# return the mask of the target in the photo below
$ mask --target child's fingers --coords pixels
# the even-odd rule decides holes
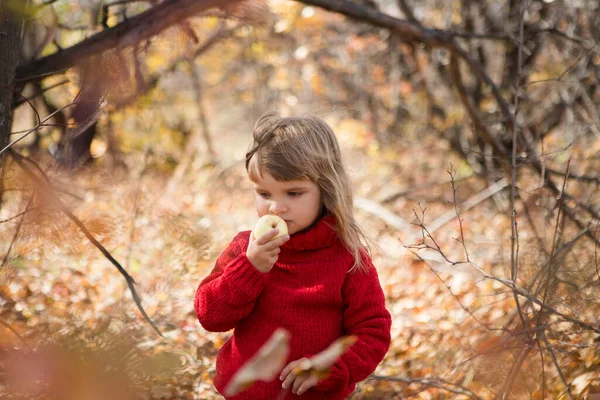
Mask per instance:
[[[280,374],[280,380],[284,380],[290,372],[298,366],[303,359],[298,359],[300,360],[295,360],[287,364],[284,368]]]
[[[286,365],[280,374],[280,380],[283,381],[282,387],[285,389],[289,388],[294,380],[295,374],[291,372],[299,365],[302,360],[302,359],[298,360],[293,361]]]
[[[301,375],[297,376],[293,383],[291,389],[292,393],[297,394],[299,389],[304,383],[307,379],[307,376]]]
[[[290,372],[285,379],[282,384],[282,388],[284,389],[288,389],[292,388],[293,385],[296,379],[297,380],[299,378],[295,373],[291,372]]]
[[[284,244],[290,238],[289,235],[284,235],[280,237],[279,237],[268,242],[264,245],[265,250],[272,250],[278,248]]]
[[[258,245],[262,246],[269,242],[272,239],[279,233],[279,229],[273,229],[258,238],[257,239],[256,241]]]
[[[283,389],[288,389],[291,385],[292,384],[295,377],[295,374],[291,373],[291,369],[290,369],[286,371],[284,369],[281,374],[279,379],[283,381],[282,386]]]
[[[319,381],[319,379],[316,375],[312,374],[310,374],[299,386],[297,390],[298,391],[293,392],[298,395],[302,395],[304,393],[309,389],[317,385]],[[295,383],[294,381],[294,385],[295,387]]]

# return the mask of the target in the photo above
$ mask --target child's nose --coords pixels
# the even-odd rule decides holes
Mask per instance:
[[[269,209],[270,214],[275,214],[277,215],[282,213],[286,211],[286,205],[281,202],[275,201],[271,201]]]

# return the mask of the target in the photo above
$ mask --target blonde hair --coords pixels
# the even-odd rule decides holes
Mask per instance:
[[[281,181],[298,180],[308,180],[315,183],[320,189],[324,210],[335,218],[337,233],[349,252],[353,255],[355,261],[351,270],[366,270],[365,257],[370,251],[367,239],[355,220],[353,213],[353,201],[350,182],[342,161],[341,152],[335,134],[328,124],[316,117],[281,117],[275,112],[268,112],[260,117],[254,127],[252,144],[246,155],[246,169],[251,180],[256,182],[266,169],[274,178]]]

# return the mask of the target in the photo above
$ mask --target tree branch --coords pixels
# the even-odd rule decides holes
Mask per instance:
[[[129,47],[158,34],[166,29],[179,23],[183,20],[212,7],[225,5],[234,2],[234,0],[174,0],[162,2],[148,10],[111,28],[102,31],[84,40],[69,48],[18,67],[16,77],[17,81],[30,81],[65,71],[92,56],[109,49]]]

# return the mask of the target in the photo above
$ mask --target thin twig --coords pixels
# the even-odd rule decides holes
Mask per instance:
[[[13,109],[19,106],[25,102],[29,100],[32,100],[37,97],[50,90],[68,83],[71,81],[69,80],[64,80],[52,85],[51,85],[36,92],[32,95],[26,98],[24,96],[22,100],[21,100],[14,102],[13,107]]]
[[[26,98],[21,94],[18,95],[24,100],[22,101],[28,103],[34,113],[34,114],[36,117],[36,125],[39,125],[41,122],[41,118],[39,113],[35,106],[34,106],[28,98]]]
[[[45,122],[52,118],[56,114],[62,111],[67,108],[76,104],[76,102],[73,102],[55,111],[39,122],[36,126],[31,129],[27,131],[22,135],[10,143],[0,151],[0,156],[9,149],[15,144],[20,141],[33,132],[39,129],[44,126],[45,126]]]
[[[542,80],[533,81],[528,83],[526,86],[541,83],[550,82],[554,81],[568,83],[561,79],[567,74],[574,68],[575,68],[580,61],[585,57],[591,58],[594,54],[594,49],[598,46],[599,42],[597,42],[589,49],[587,54],[583,54],[574,62],[561,73],[558,77],[554,78],[550,78]],[[568,82],[571,83],[580,83],[580,81]]]
[[[9,324],[2,319],[0,317],[0,324],[4,325],[7,329],[11,331],[23,344],[27,349],[31,350],[31,348],[22,336]]]
[[[511,200],[510,204],[511,210],[511,280],[517,283],[518,275],[518,234],[516,206],[517,188],[517,143],[519,132],[519,126],[515,123],[513,124],[512,139],[511,170]],[[521,11],[519,29],[518,55],[516,87],[514,99],[514,113],[513,117],[515,121],[519,108],[519,102],[521,86],[521,82],[523,58],[523,42],[525,18],[525,13],[527,8],[526,1],[521,1]],[[523,328],[527,327],[526,319],[519,300],[518,296],[514,294],[515,303]]]
[[[28,202],[25,208],[25,211],[22,213],[23,217],[19,222],[13,236],[12,240],[0,266],[0,271],[6,265],[9,256],[13,246],[17,239],[21,229],[24,220],[24,216],[29,210],[29,208],[33,200],[34,196],[33,194],[32,194],[28,201]]]
[[[561,211],[563,208],[561,204],[563,200],[563,193],[565,192],[567,179],[569,171],[570,163],[571,159],[569,159],[566,170],[560,197],[557,202],[557,206],[558,208],[554,233],[552,241],[552,247],[550,253],[550,258],[548,264],[546,284],[544,292],[542,299],[543,302],[546,302],[547,296],[550,289],[551,284],[550,283],[555,274],[552,273],[553,265],[557,255],[556,248],[558,241],[558,234],[560,223]],[[541,309],[537,318],[537,324],[539,324],[542,318],[543,312]]]
[[[598,258],[598,245],[596,242],[594,245],[594,253],[595,267],[599,281],[600,284],[600,272]],[[600,221],[598,221],[596,225],[594,236],[597,237],[598,228],[600,225]]]
[[[431,387],[441,389],[453,393],[467,396],[473,399],[480,400],[484,400],[472,391],[457,384],[449,382],[441,378],[407,378],[378,375],[373,374],[367,378],[382,381],[399,382],[409,384],[416,383],[427,387]]]
[[[546,304],[528,290],[522,287],[517,283],[509,279],[505,279],[496,277],[487,273],[473,262],[461,261],[454,261],[450,259],[446,255],[425,226],[424,220],[419,217],[413,209],[415,216],[419,222],[417,225],[422,229],[423,242],[417,245],[405,246],[406,248],[421,249],[425,248],[433,250],[437,252],[451,265],[468,264],[482,274],[483,278],[492,280],[500,283],[531,302],[539,306],[546,311],[559,316],[567,321],[575,324],[585,329],[600,333],[600,329],[593,326],[585,322],[569,316]],[[425,238],[429,238],[432,242],[433,246],[429,245],[425,242]],[[426,210],[421,208],[423,215]]]
[[[451,286],[447,284],[433,267],[431,266],[421,257],[415,252],[413,253],[419,260],[423,262],[445,287],[453,298],[454,298],[462,309],[480,326],[488,330],[493,331],[498,330],[491,327],[484,322],[478,319],[470,309],[462,303],[462,302],[455,293],[452,293]]]
[[[19,217],[35,210],[37,208],[35,207],[21,212],[11,217],[4,220],[0,220],[0,224],[4,223],[9,222]]]
[[[536,340],[539,351],[541,364],[541,373],[542,377],[541,382],[542,387],[541,388],[542,399],[545,399],[545,389],[546,391],[545,384],[546,386],[545,377],[545,376],[544,354],[542,350],[540,340]]]
[[[551,347],[545,334],[542,332],[541,334],[542,338],[546,344],[546,348],[549,352],[552,358],[553,362],[553,363],[560,378],[565,388],[567,394],[571,400],[575,400],[572,394],[568,383],[566,380],[554,353],[553,348]]]
[[[465,241],[464,234],[463,224],[460,215],[457,204],[456,194],[457,188],[454,181],[454,175],[452,169],[448,172],[451,178],[451,183],[453,191],[453,199],[454,209],[459,225],[460,237],[461,235],[460,242],[463,247],[465,255],[467,261],[470,261],[469,254]]]

